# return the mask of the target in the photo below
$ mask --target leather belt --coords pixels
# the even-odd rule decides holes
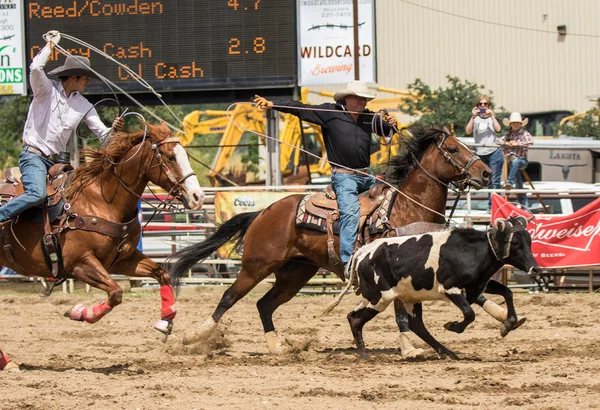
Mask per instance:
[[[358,169],[347,169],[335,167],[332,167],[332,170],[336,172],[348,174],[358,175],[365,176],[364,174],[369,174],[370,176],[370,171],[369,167],[362,168]]]
[[[56,163],[58,159],[58,155],[52,154],[49,156],[36,147],[32,145],[27,145],[27,144],[23,146],[23,150],[43,157],[48,159]]]

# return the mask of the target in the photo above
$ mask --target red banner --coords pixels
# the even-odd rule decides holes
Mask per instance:
[[[529,223],[527,228],[532,238],[532,253],[540,266],[546,268],[564,268],[600,265],[600,198],[570,215],[553,216],[549,215],[538,215]],[[512,215],[522,215],[526,217],[531,217],[529,213],[516,207],[513,203],[509,203],[499,195],[492,193],[492,224],[498,218],[506,218]]]

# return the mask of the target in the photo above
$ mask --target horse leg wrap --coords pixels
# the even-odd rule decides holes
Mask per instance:
[[[424,350],[419,348],[415,348],[408,337],[405,333],[400,333],[400,344],[401,354],[403,358],[413,358],[422,357],[424,354]]]
[[[175,298],[172,287],[169,285],[165,285],[160,287],[160,293],[162,301],[161,316],[162,320],[172,321],[176,315],[176,305]]]
[[[112,307],[109,306],[106,301],[101,303],[90,308],[84,309],[82,312],[82,319],[88,323],[92,324],[98,321],[112,310]]]
[[[486,312],[498,321],[503,322],[507,319],[507,310],[498,305],[490,300],[486,300],[482,307]]]
[[[0,370],[3,370],[6,366],[11,360],[1,351],[0,352]]]

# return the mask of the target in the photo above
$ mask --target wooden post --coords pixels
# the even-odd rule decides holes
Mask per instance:
[[[525,169],[522,169],[521,172],[524,178],[529,184],[534,191],[536,189],[535,188],[528,174]],[[544,209],[545,214],[546,213],[550,213],[550,211],[545,204],[539,193],[536,192],[535,195],[538,200]]]
[[[360,80],[359,63],[359,45],[358,8],[358,0],[353,0],[353,23],[354,49],[353,53],[354,59],[354,80]]]
[[[593,279],[593,268],[590,268],[589,271],[589,292],[592,293],[594,292]]]
[[[503,267],[502,270],[502,274],[501,283],[505,286],[507,285],[508,271],[509,270],[505,267]]]

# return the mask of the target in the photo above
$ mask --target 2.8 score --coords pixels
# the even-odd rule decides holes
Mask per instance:
[[[241,41],[237,38],[230,38],[229,43],[229,55],[249,54],[250,50],[239,46],[241,46]],[[266,43],[264,37],[256,37],[253,41],[253,46],[252,51],[257,54],[263,54],[266,50]]]

